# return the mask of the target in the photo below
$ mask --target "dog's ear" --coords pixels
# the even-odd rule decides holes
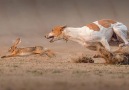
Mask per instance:
[[[61,27],[62,28],[61,31],[63,31],[67,26],[66,25]]]

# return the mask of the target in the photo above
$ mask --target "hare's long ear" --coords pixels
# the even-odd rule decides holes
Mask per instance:
[[[19,39],[18,37],[14,43],[14,46],[18,45],[21,41],[20,37]]]

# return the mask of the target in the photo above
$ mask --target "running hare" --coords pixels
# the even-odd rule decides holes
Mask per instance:
[[[20,38],[17,38],[13,45],[12,44],[11,48],[7,51],[12,54],[4,56],[0,57],[2,58],[13,57],[18,56],[22,56],[34,54],[41,54],[39,55],[45,54],[50,57],[51,57],[55,56],[54,52],[53,52],[50,50],[46,48],[44,48],[41,46],[30,47],[22,48],[18,48],[17,45],[21,42]]]

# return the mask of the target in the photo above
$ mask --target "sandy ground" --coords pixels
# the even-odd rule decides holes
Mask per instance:
[[[44,55],[43,56],[35,55],[28,56],[22,57],[15,57],[3,59],[0,59],[0,90],[51,90],[79,90],[77,89],[84,90],[98,90],[102,89],[107,90],[115,90],[113,89],[122,90],[128,90],[129,86],[128,87],[129,79],[128,81],[129,75],[129,70],[128,72],[129,66],[127,65],[111,65],[103,64],[105,60],[101,59],[94,59],[95,63],[90,64],[86,63],[72,63],[71,61],[73,57],[75,58],[81,55],[81,54],[85,54],[90,57],[97,53],[95,51],[91,51],[73,42],[68,41],[67,43],[63,41],[59,41],[52,44],[48,43],[44,44],[44,47],[46,47],[50,48],[55,51],[56,55],[56,57],[50,58]],[[21,43],[20,47],[24,47],[25,46],[29,44],[25,44],[26,40],[23,39],[24,42]],[[2,51],[4,52],[1,52],[1,55],[6,54],[8,47],[5,46],[5,50]],[[112,49],[116,48],[116,46],[112,46]],[[46,40],[44,39],[44,41],[48,41]]]
[[[74,63],[70,62],[73,57],[76,58],[82,54],[86,54],[87,56],[92,57],[97,52],[91,51],[87,49],[76,43],[69,41],[67,43],[64,41],[58,41],[53,43],[49,43],[49,41],[44,38],[45,34],[51,31],[51,28],[57,25],[63,25],[79,27],[91,22],[101,19],[109,18],[118,21],[122,22],[129,27],[128,20],[129,12],[129,0],[70,0],[0,0],[0,56],[7,54],[8,47],[9,48],[18,36],[22,41],[18,47],[25,47],[39,45],[52,49],[56,53],[56,57],[52,58],[48,58],[48,57],[44,55],[42,56],[34,55],[22,57],[15,57],[4,59],[0,59],[0,90],[80,90],[123,90],[128,90],[129,86],[129,65],[109,65],[103,64],[105,60],[101,59],[94,59],[95,63],[91,64],[85,63]],[[111,45],[112,50],[114,50],[118,47],[115,45]]]

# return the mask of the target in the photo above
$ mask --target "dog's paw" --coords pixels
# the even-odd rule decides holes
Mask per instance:
[[[94,58],[100,58],[102,57],[98,54],[97,54],[92,57]]]
[[[120,44],[119,43],[119,47],[129,46],[129,43],[126,44],[124,43]]]

